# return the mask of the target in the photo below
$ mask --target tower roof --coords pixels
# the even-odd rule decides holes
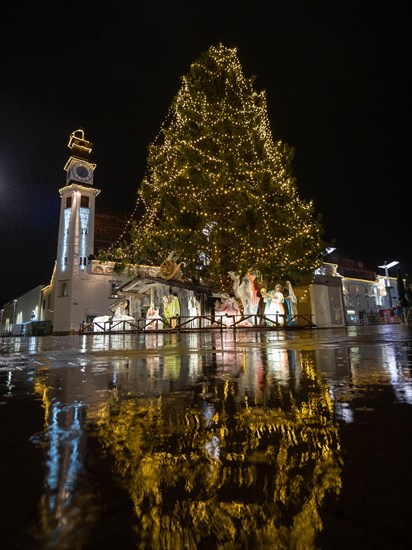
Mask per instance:
[[[85,139],[84,135],[84,131],[82,129],[78,129],[73,132],[70,135],[68,146],[72,151],[73,155],[84,159],[88,159],[93,147],[93,143]]]

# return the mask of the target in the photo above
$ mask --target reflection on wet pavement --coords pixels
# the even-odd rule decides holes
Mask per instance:
[[[353,470],[352,455],[357,455],[357,472],[370,462],[374,449],[355,445],[350,435],[365,427],[362,437],[374,441],[368,430],[384,402],[386,417],[412,425],[411,329],[399,325],[291,332],[223,331],[205,333],[6,338],[0,339],[0,407],[3,450],[1,457],[2,471],[10,474],[2,480],[2,494],[15,494],[2,521],[4,548],[148,548],[153,549],[208,548],[323,548],[354,547],[362,539],[363,548],[394,547],[409,535],[399,520],[396,532],[380,532],[379,518],[364,517],[363,525],[354,530],[354,515],[363,513],[355,495],[369,490],[365,480]],[[382,444],[381,468],[387,463]]]

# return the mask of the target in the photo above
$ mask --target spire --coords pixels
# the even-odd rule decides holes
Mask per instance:
[[[72,155],[87,160],[92,150],[93,143],[85,139],[84,135],[84,131],[82,129],[78,129],[73,132],[70,135],[68,146],[72,151]]]

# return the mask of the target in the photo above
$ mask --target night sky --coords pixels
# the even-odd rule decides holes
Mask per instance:
[[[136,192],[146,170],[147,147],[157,134],[184,75],[200,54],[219,42],[236,49],[246,77],[256,75],[255,88],[266,91],[272,135],[295,148],[294,172],[301,197],[314,200],[317,213],[322,215],[326,240],[336,240],[337,252],[383,274],[377,266],[393,260],[399,261],[402,273],[412,274],[410,155],[411,144],[410,25],[406,3],[344,2],[255,2],[246,9],[237,2],[205,2],[130,3],[108,2],[106,6],[92,3],[55,2],[44,8],[38,3],[31,7],[19,2],[2,9],[0,112],[0,305],[50,280],[57,249],[57,235],[60,200],[58,189],[65,185],[64,165],[71,153],[67,146],[69,134],[80,127],[94,144],[92,160],[96,163],[94,186],[102,190],[96,202],[99,206],[131,211],[136,201]]]

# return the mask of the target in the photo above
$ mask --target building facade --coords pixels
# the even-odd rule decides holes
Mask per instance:
[[[329,263],[324,263],[324,270],[331,272],[342,279],[342,288],[346,325],[386,323],[397,323],[402,321],[402,315],[398,313],[399,299],[397,281],[395,277],[377,275],[375,272],[364,266],[362,262],[342,258],[337,254],[332,254],[328,257]]]

